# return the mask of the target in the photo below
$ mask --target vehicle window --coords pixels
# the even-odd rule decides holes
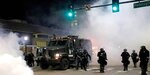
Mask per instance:
[[[48,45],[49,46],[62,46],[66,45],[67,41],[68,40],[59,40],[55,41],[50,41]]]
[[[37,56],[42,56],[43,55],[43,51],[40,47],[38,50],[37,48],[37,54],[36,52]]]
[[[37,35],[38,38],[43,38],[48,39],[48,35]]]

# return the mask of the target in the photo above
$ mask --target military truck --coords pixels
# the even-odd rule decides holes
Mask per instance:
[[[77,38],[79,37],[77,36],[68,36],[64,37],[57,37],[50,39],[48,46],[46,48],[40,49],[39,49],[40,51],[38,52],[37,50],[37,55],[38,53],[42,53],[43,54],[39,55],[40,66],[42,69],[46,69],[50,66],[55,67],[55,66],[59,66],[61,70],[62,69],[65,70],[69,68],[70,66],[74,66],[76,65],[75,54],[76,51],[80,49],[78,48],[86,49],[91,56],[92,56],[92,45],[90,40],[86,39]],[[40,50],[44,50],[42,51]]]

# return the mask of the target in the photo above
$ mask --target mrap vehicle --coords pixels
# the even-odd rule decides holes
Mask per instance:
[[[56,37],[52,39],[50,39],[48,46],[46,48],[38,49],[40,51],[37,51],[37,54],[41,54],[36,56],[40,57],[39,58],[40,63],[39,61],[39,63],[41,68],[43,69],[47,69],[49,66],[56,67],[54,66],[59,66],[61,70],[62,69],[65,70],[69,68],[70,66],[74,66],[76,65],[75,52],[81,48],[84,49],[86,49],[91,56],[92,56],[92,44],[90,40],[86,39],[77,38],[79,37],[77,36],[67,36],[65,37]]]

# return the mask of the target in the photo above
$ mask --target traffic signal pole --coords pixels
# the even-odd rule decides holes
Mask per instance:
[[[132,3],[136,2],[145,1],[143,0],[133,0],[129,1],[119,2],[119,4],[121,4]],[[112,2],[111,4],[107,4],[101,5],[93,6],[89,7],[91,8],[104,7],[112,5]],[[82,7],[80,8],[75,8],[75,10],[82,10],[86,8]]]

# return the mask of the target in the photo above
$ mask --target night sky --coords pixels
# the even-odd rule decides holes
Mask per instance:
[[[54,26],[55,22],[50,22],[48,21],[52,21],[53,17],[58,20],[63,19],[64,19],[62,15],[65,13],[59,14],[61,13],[56,13],[59,11],[66,10],[71,3],[73,3],[75,7],[78,7],[76,8],[83,6],[84,4],[88,4],[96,1],[98,0],[0,0],[0,19],[4,19],[8,20],[13,19],[18,19],[27,21],[29,23],[41,25],[46,25],[53,24]],[[45,20],[46,17],[46,19],[48,18],[49,20]]]
[[[24,11],[24,4],[20,1],[22,0],[0,0],[0,18],[3,19],[13,19],[14,18],[23,19],[25,12],[24,14],[25,9]]]

